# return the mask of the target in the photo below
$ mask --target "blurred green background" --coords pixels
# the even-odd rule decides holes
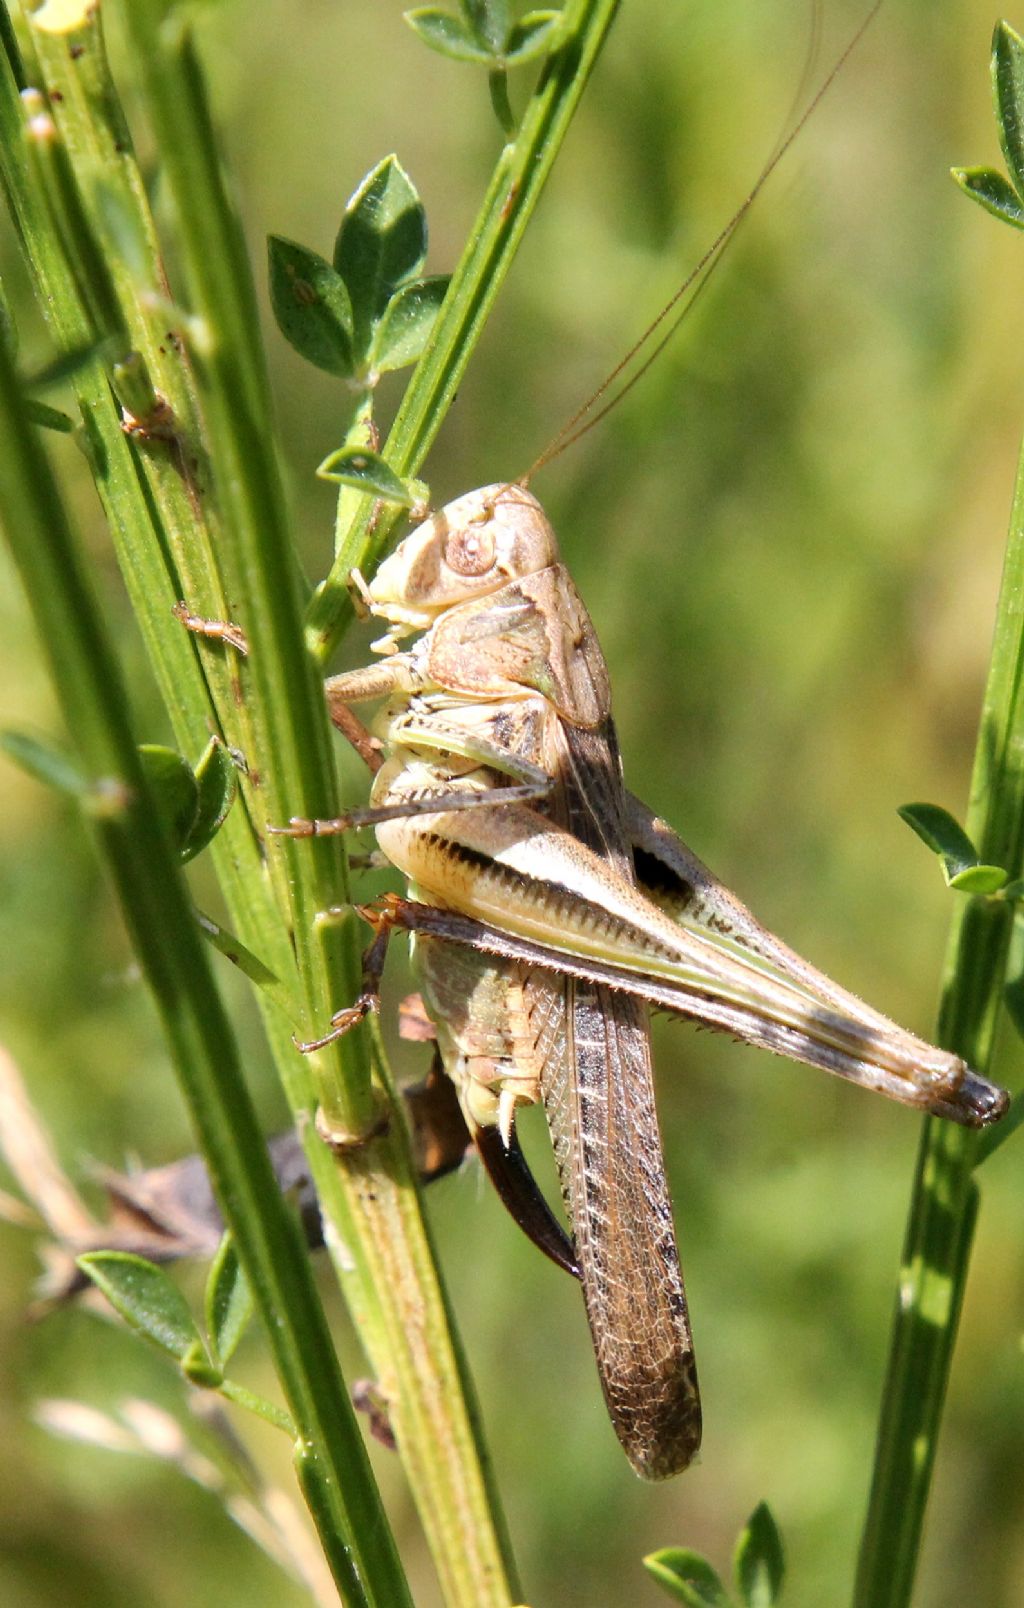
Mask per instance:
[[[697,315],[619,411],[537,481],[610,661],[628,780],[772,927],[830,973],[912,1028],[930,1034],[950,901],[933,860],[895,817],[898,804],[924,797],[962,814],[1024,406],[1020,240],[957,193],[947,168],[998,159],[986,68],[994,12],[975,0],[941,6],[891,0],[758,206]],[[605,1418],[578,1291],[520,1237],[472,1168],[432,1190],[430,1205],[532,1607],[664,1601],[638,1565],[644,1551],[685,1542],[726,1568],[734,1536],[756,1502],[767,1498],[787,1540],[789,1608],[844,1604],[850,1592],[918,1126],[912,1114],[810,1071],[678,1026],[656,1025],[660,1109],[704,1390],[706,1434],[700,1465],[665,1488],[644,1488],[629,1471]],[[746,193],[772,145],[800,77],[811,20],[804,6],[630,1],[618,23],[496,314],[426,470],[435,500],[521,471],[627,347]],[[285,233],[328,254],[344,200],[379,156],[394,148],[418,185],[432,224],[431,272],[452,267],[499,145],[482,75],[426,52],[390,0],[226,0],[200,14],[201,38],[261,284],[266,233]],[[36,1263],[31,1236],[0,1223],[0,1600],[9,1608],[54,1604],[296,1604],[306,1599],[233,1526],[215,1501],[158,1463],[55,1441],[32,1421],[37,1398],[67,1395],[109,1410],[127,1395],[148,1395],[188,1419],[181,1391],[159,1358],[82,1308],[24,1325]],[[155,1166],[191,1145],[151,1008],[75,811],[3,764],[0,909],[2,1032],[71,1171],[136,1155]],[[929,1608],[1000,1608],[1024,1600],[1024,1484],[1019,1165],[1012,1144],[985,1168],[983,1215],[948,1408],[917,1601]],[[328,563],[333,497],[312,470],[341,437],[338,384],[292,355],[267,319],[265,329],[297,518],[311,575]],[[0,724],[60,733],[17,582],[0,555]],[[101,577],[135,695],[140,739],[168,739],[87,479],[72,443],[53,446]],[[394,1458],[374,1451],[419,1604],[437,1602],[436,1584]],[[283,1120],[250,1002],[227,976],[267,1127]],[[8,236],[0,263],[24,314],[25,366],[48,356]],[[863,8],[828,0],[816,77],[829,65]],[[258,1455],[272,1479],[290,1484],[286,1449],[261,1434]],[[242,1377],[274,1390],[259,1344],[240,1354]],[[346,1362],[362,1371],[336,1296],[327,1290]],[[1001,1076],[1019,1082],[1020,1047],[1008,1035]],[[365,660],[368,632],[348,647],[348,663]]]

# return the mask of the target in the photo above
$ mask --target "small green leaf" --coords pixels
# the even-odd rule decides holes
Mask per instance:
[[[962,190],[990,213],[1018,229],[1024,229],[1024,203],[1003,175],[997,171],[988,167],[965,168],[954,167],[950,171],[954,180]]]
[[[14,763],[35,779],[65,794],[80,797],[90,790],[90,782],[69,755],[55,745],[19,731],[5,730],[0,733],[0,747]]]
[[[511,17],[508,0],[459,0],[459,7],[468,29],[481,47],[495,57],[502,55],[509,34]]]
[[[514,140],[517,129],[517,120],[510,101],[508,87],[508,74],[503,58],[500,66],[495,67],[488,75],[488,89],[492,107],[500,127],[507,140]]]
[[[538,10],[524,15],[511,29],[504,54],[505,63],[510,67],[522,65],[551,51],[554,46],[561,21],[561,12],[554,10]]]
[[[493,66],[494,58],[491,52],[478,44],[462,19],[439,7],[423,6],[405,12],[404,17],[409,26],[428,47],[449,59]]]
[[[74,421],[65,413],[36,400],[26,398],[24,403],[26,414],[30,421],[36,425],[63,433],[71,433],[75,427]]]
[[[708,1561],[688,1548],[668,1547],[647,1555],[642,1561],[646,1570],[673,1599],[684,1604],[689,1608],[731,1608],[730,1599],[719,1577]]]
[[[1010,178],[1019,194],[1024,198],[1024,41],[1004,20],[995,27],[992,47],[991,70],[999,135]]]
[[[212,1362],[201,1340],[196,1339],[181,1360],[182,1371],[190,1383],[205,1389],[218,1389],[223,1381],[223,1370],[216,1363]]]
[[[1003,885],[1001,892],[1001,899],[1010,902],[1015,902],[1024,898],[1024,879],[1016,879]]]
[[[395,156],[387,156],[367,175],[348,203],[335,245],[334,264],[346,283],[353,310],[355,348],[361,362],[370,350],[375,326],[398,288],[421,273],[427,250],[426,215],[415,188]]]
[[[276,974],[267,966],[233,934],[198,910],[196,916],[203,934],[215,949],[233,964],[256,985],[272,991],[279,990],[283,994],[282,986]],[[284,1006],[282,997],[282,1004],[286,1014],[295,1020],[295,1011]]]
[[[198,792],[197,806],[194,821],[181,851],[183,860],[191,860],[209,844],[225,820],[237,793],[237,771],[225,745],[218,737],[212,737],[196,766],[195,776]]]
[[[139,745],[139,755],[159,813],[177,849],[182,852],[197,822],[199,806],[199,790],[196,778],[188,762],[174,750],[158,745]]]
[[[353,310],[344,279],[332,265],[316,253],[282,237],[272,236],[268,239],[270,295],[274,314],[281,332],[299,354],[321,369],[342,377],[349,377],[354,372],[353,341]]]
[[[184,1297],[163,1270],[143,1258],[127,1252],[99,1251],[82,1254],[77,1260],[77,1265],[103,1293],[114,1308],[126,1322],[181,1362],[201,1338]]]
[[[211,1267],[205,1290],[205,1306],[206,1326],[214,1356],[220,1364],[226,1364],[236,1349],[253,1314],[254,1302],[250,1285],[239,1260],[231,1234],[225,1233]]]
[[[355,488],[365,493],[379,497],[403,507],[411,507],[415,500],[413,493],[378,454],[363,448],[342,447],[329,454],[315,472],[319,478]]]
[[[784,1558],[781,1538],[773,1517],[766,1503],[762,1502],[754,1510],[739,1537],[734,1556],[734,1573],[745,1608],[773,1608],[781,1589],[784,1573]]]
[[[900,807],[897,813],[933,852],[947,860],[953,866],[960,868],[978,863],[977,851],[969,837],[953,816],[942,807],[926,803],[916,803]]]
[[[428,341],[450,281],[449,276],[434,276],[415,281],[403,287],[392,297],[378,327],[374,345],[373,366],[381,372],[393,371],[417,361]]]
[[[955,890],[978,895],[991,895],[1003,889],[1009,876],[1003,868],[991,865],[979,863],[958,872],[948,878],[949,886]]]
[[[973,893],[991,893],[998,890],[1007,881],[1007,873],[1001,868],[982,864],[971,840],[953,816],[943,808],[929,803],[915,803],[899,808],[897,813],[941,860],[943,872],[947,885]]]

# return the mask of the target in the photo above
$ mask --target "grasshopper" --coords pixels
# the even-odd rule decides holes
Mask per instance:
[[[370,611],[388,622],[378,663],[328,679],[325,691],[334,722],[351,734],[351,705],[384,700],[376,725],[382,753],[368,808],[333,822],[293,821],[285,830],[301,835],[373,824],[381,851],[408,881],[408,900],[394,900],[378,919],[383,940],[392,925],[414,933],[414,961],[445,1069],[455,1085],[467,1125],[527,1233],[581,1280],[601,1383],[615,1430],[636,1473],[656,1480],[684,1470],[699,1448],[702,1422],[691,1332],[655,1113],[648,1017],[653,1006],[825,1069],[924,1111],[975,1127],[1002,1116],[1008,1097],[957,1058],[907,1033],[821,974],[765,929],[660,819],[626,790],[611,714],[608,675],[594,629],[536,497],[517,482],[489,486],[456,499],[410,532],[362,590]],[[516,1109],[543,1100],[572,1236],[568,1244],[541,1207],[514,1138]],[[376,943],[366,992],[309,1050],[345,1031],[373,1004],[383,945]]]
[[[367,584],[352,576],[370,612],[388,622],[377,663],[327,680],[330,716],[375,773],[369,807],[333,821],[296,820],[278,830],[301,836],[374,825],[382,854],[406,877],[408,898],[391,897],[368,915],[378,932],[366,955],[364,992],[306,1051],[337,1038],[374,1007],[389,932],[408,929],[423,998],[468,1129],[506,1204],[542,1250],[581,1280],[601,1384],[616,1433],[636,1473],[655,1480],[683,1471],[700,1448],[701,1416],[692,1337],[655,1112],[648,1017],[654,1007],[837,1074],[925,1112],[974,1127],[997,1121],[1009,1098],[955,1056],[916,1038],[835,984],[776,938],[624,784],[604,659],[591,621],[526,478],[469,492],[415,526]],[[713,271],[760,192],[826,93],[880,8],[876,0],[837,62],[766,163],[748,196],[668,305],[534,465],[531,474],[591,427],[643,375]],[[545,1105],[571,1237],[557,1224],[529,1174],[514,1132],[517,1108],[540,1100]],[[653,351],[588,425],[580,423],[682,302]],[[382,702],[372,739],[351,706]]]

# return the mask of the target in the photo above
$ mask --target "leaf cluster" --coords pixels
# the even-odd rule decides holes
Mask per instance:
[[[1024,230],[1024,40],[1006,21],[1000,21],[994,30],[991,58],[991,78],[999,138],[1009,177],[988,166],[951,168],[952,176],[961,189],[990,213],[1015,228]]]
[[[320,368],[350,382],[356,390],[372,390],[382,374],[413,364],[425,348],[449,283],[448,276],[422,276],[428,247],[426,214],[414,186],[395,156],[389,155],[367,174],[345,207],[330,262],[311,249],[277,235],[269,238],[269,282],[273,309],[281,332],[298,353]]]
[[[429,48],[453,60],[478,64],[496,72],[530,63],[551,49],[556,42],[561,13],[553,9],[531,10],[515,21],[508,0],[459,0],[458,12],[453,12],[437,6],[417,7],[405,13],[407,23]]]
[[[644,1558],[644,1566],[670,1597],[688,1608],[773,1608],[780,1598],[784,1574],[784,1557],[781,1537],[768,1505],[762,1501],[755,1509],[738,1537],[733,1556],[733,1572],[736,1594],[730,1592],[708,1560],[693,1550],[681,1547],[664,1548]]]

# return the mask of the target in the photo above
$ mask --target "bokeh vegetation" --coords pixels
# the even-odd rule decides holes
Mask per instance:
[[[997,159],[986,73],[992,14],[973,0],[934,9],[892,0],[770,188],[684,333],[617,413],[537,481],[609,657],[628,779],[774,928],[825,969],[915,1030],[930,1032],[950,902],[934,863],[894,813],[911,798],[963,809],[1023,411],[1019,241],[957,194],[948,167]],[[474,1374],[530,1603],[659,1601],[637,1560],[654,1546],[687,1541],[724,1566],[737,1528],[764,1497],[787,1538],[787,1603],[802,1608],[846,1601],[862,1517],[917,1127],[913,1115],[810,1072],[678,1027],[658,1028],[659,1104],[694,1321],[708,1426],[700,1466],[664,1488],[643,1488],[629,1472],[605,1418],[577,1291],[523,1242],[472,1170],[431,1190],[430,1215]],[[435,499],[521,472],[666,297],[755,179],[800,79],[809,19],[778,4],[685,9],[636,0],[625,6],[492,323],[425,471]],[[396,150],[429,208],[432,272],[453,265],[500,139],[482,76],[430,54],[381,0],[240,7],[226,0],[203,15],[202,44],[257,265],[271,231],[328,251],[345,197],[386,150]],[[137,1393],[181,1411],[182,1388],[158,1357],[80,1308],[24,1326],[35,1259],[23,1231],[1,1228],[7,1274],[0,1297],[0,1587],[5,1602],[35,1608],[72,1589],[82,1604],[304,1601],[205,1495],[159,1464],[55,1441],[30,1421],[35,1399],[59,1394],[106,1407]],[[192,1147],[156,1021],[75,808],[3,766],[2,1031],[71,1171],[136,1154],[153,1166]],[[918,1595],[929,1608],[1003,1608],[1024,1589],[1019,1179],[1011,1146],[986,1166],[984,1207],[939,1461]],[[288,350],[266,318],[281,435],[310,574],[321,574],[330,556],[333,498],[312,470],[339,439],[339,386]],[[64,440],[53,447],[106,590],[142,738],[169,740],[82,463]],[[19,590],[6,566],[0,598],[0,724],[53,732],[58,720]],[[373,1450],[418,1602],[436,1601],[430,1566],[394,1458]],[[226,977],[267,1127],[284,1120],[245,987]],[[23,365],[48,358],[12,242],[4,240],[0,265],[20,314]],[[859,8],[828,6],[819,64],[828,62]],[[350,1376],[361,1367],[338,1300],[324,1283]],[[260,1434],[259,1455],[282,1485],[290,1480],[286,1454]],[[254,1340],[241,1363],[256,1388],[274,1388]],[[1008,1030],[1001,1080],[1019,1082],[1020,1045]],[[346,663],[366,659],[366,633],[348,645]]]

